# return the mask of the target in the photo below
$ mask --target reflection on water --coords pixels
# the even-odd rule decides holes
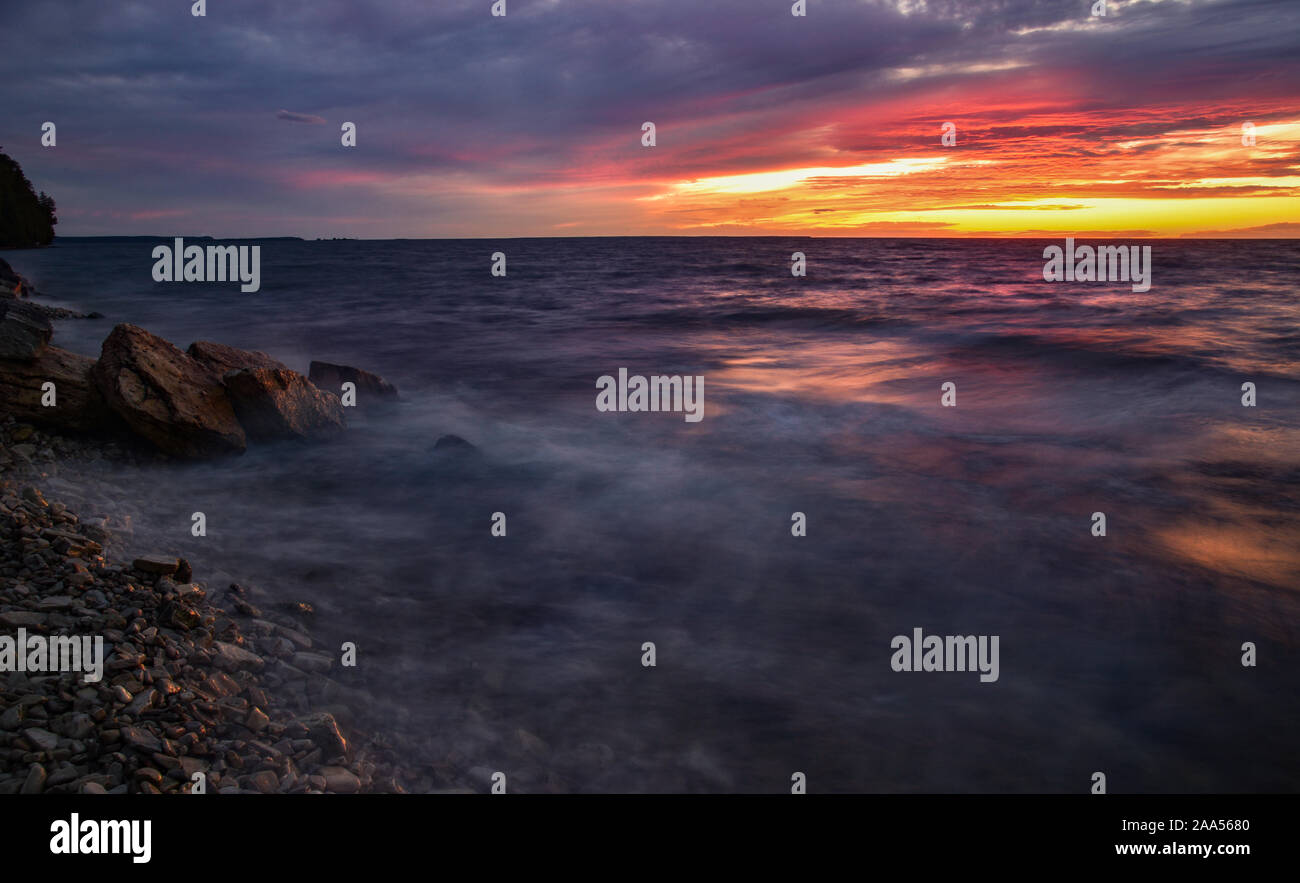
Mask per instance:
[[[1293,284],[1297,243],[1153,242],[1153,290],[1041,282],[1041,242],[630,240],[264,244],[262,294],[149,283],[148,243],[76,244],[13,258],[45,290],[110,319],[59,325],[62,344],[93,354],[113,321],[134,321],[182,345],[203,338],[266,351],[300,369],[315,357],[376,369],[404,390],[404,407],[325,446],[257,448],[238,460],[78,481],[79,492],[111,510],[113,483],[130,482],[138,543],[185,552],[202,575],[222,571],[283,598],[309,597],[327,635],[357,642],[363,663],[351,677],[375,696],[375,721],[411,746],[412,776],[432,788],[458,782],[471,766],[510,770],[512,790],[786,790],[796,769],[819,791],[1082,791],[1104,769],[1113,791],[1295,790],[1300,566],[1300,314]],[[1002,678],[994,685],[960,674],[899,674],[889,670],[889,640],[918,626],[933,634],[1000,634]],[[696,425],[669,414],[598,414],[594,378],[622,367],[641,374],[703,374],[706,418]],[[464,459],[432,448],[449,431],[472,440],[481,453]],[[499,249],[511,255],[509,279],[488,278],[486,256]],[[788,277],[791,250],[810,254],[809,278]],[[189,538],[189,514],[207,513],[209,538]],[[1259,644],[1259,668],[1240,666],[1242,642]],[[1259,407],[1242,408],[1240,384],[1257,383]],[[941,383],[956,383],[958,407],[939,407]],[[495,511],[508,513],[508,537],[488,535]],[[658,667],[640,666],[643,642],[656,642]],[[794,511],[807,514],[808,536],[790,536]],[[1095,511],[1107,515],[1106,537],[1089,532]]]

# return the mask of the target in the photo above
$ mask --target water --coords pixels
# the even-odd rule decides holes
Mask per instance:
[[[1297,241],[1153,241],[1153,285],[1043,283],[1043,241],[614,238],[489,241],[262,242],[262,292],[242,295],[236,285],[153,284],[151,242],[75,241],[7,257],[52,300],[108,317],[59,324],[56,343],[93,356],[114,322],[135,322],[183,347],[200,338],[265,351],[302,371],[313,358],[365,367],[394,381],[406,400],[394,415],[361,421],[335,444],[259,446],[233,462],[166,467],[119,476],[140,490],[136,535],[241,578],[277,597],[311,599],[325,634],[358,643],[362,665],[345,675],[376,697],[371,722],[403,746],[414,775],[445,786],[476,765],[509,773],[512,790],[785,791],[795,770],[817,791],[1084,792],[1094,771],[1106,771],[1111,791],[1293,791],[1300,787],[1297,626],[1300,550],[1300,317],[1295,284]],[[1000,635],[1000,680],[981,685],[976,674],[894,673],[889,641],[918,627],[928,634]],[[595,411],[595,378],[618,371],[705,376],[705,418]],[[483,455],[468,462],[431,449],[445,432],[469,438]],[[790,277],[791,252],[808,253],[809,277]],[[210,536],[189,537],[190,515],[204,510]],[[507,253],[509,277],[490,277],[490,254]],[[1259,407],[1241,407],[1242,382],[1257,384]],[[1240,665],[1242,642],[1258,644],[1259,666]],[[943,382],[956,383],[958,407],[939,407]],[[508,537],[489,535],[492,513],[507,513]],[[790,536],[794,511],[807,513],[808,537]],[[1090,535],[1092,512],[1107,514],[1108,536]],[[656,643],[657,667],[640,665],[646,641]]]

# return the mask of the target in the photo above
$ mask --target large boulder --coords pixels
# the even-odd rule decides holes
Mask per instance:
[[[398,391],[393,385],[378,375],[353,367],[317,361],[311,361],[309,369],[309,380],[321,389],[341,396],[343,382],[355,383],[358,406],[382,402],[390,402],[398,399]]]
[[[304,376],[288,369],[267,367],[229,371],[224,377],[225,388],[239,420],[250,438],[256,441],[270,441],[284,439],[310,439],[333,435],[345,427],[342,405],[338,397],[317,388]]]
[[[90,373],[109,406],[136,432],[165,452],[179,457],[196,458],[243,452],[247,439],[224,388],[209,369],[162,338],[130,324],[117,325],[102,346],[101,356]]]
[[[49,320],[38,307],[15,300],[0,300],[0,359],[29,361],[37,358],[46,347],[52,337],[53,329]]]
[[[107,406],[90,376],[94,360],[54,347],[45,347],[34,360],[0,360],[0,410],[22,420],[61,429],[88,432],[120,427],[120,421]],[[54,384],[51,407],[41,402],[51,400],[44,385],[48,382]]]
[[[264,368],[289,370],[287,366],[259,351],[246,351],[222,344],[204,341],[192,343],[186,352],[189,356],[210,369],[217,378],[221,378],[229,372],[245,369],[259,369]]]

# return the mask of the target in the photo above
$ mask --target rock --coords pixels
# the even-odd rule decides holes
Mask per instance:
[[[234,644],[218,641],[213,643],[213,662],[218,668],[230,671],[246,668],[255,670],[263,668],[264,662],[260,656]]]
[[[191,459],[243,452],[246,447],[246,437],[222,385],[214,377],[209,369],[166,341],[134,325],[119,324],[104,342],[100,358],[90,373],[108,405],[137,433],[166,453]]]
[[[245,720],[245,726],[252,731],[259,733],[267,727],[270,721],[268,716],[259,708],[253,707],[249,712]]]
[[[24,627],[30,628],[44,624],[48,618],[46,614],[29,611],[7,611],[0,614],[0,625],[13,628]]]
[[[148,731],[141,728],[129,726],[123,726],[120,730],[122,741],[128,746],[151,753],[161,751],[162,746],[158,738]]]
[[[215,378],[219,380],[231,371],[251,369],[289,370],[287,366],[259,351],[248,351],[221,344],[203,341],[192,343],[186,352],[190,357],[207,368]]]
[[[133,562],[132,567],[136,570],[142,572],[163,575],[175,574],[179,568],[179,560],[174,557],[154,555],[138,557]]]
[[[21,734],[41,751],[52,751],[57,747],[59,739],[57,735],[47,730],[39,728],[29,728]]]
[[[50,774],[46,782],[46,786],[51,788],[77,780],[80,776],[80,772],[73,764],[65,763],[54,772]]]
[[[84,713],[78,712],[69,716],[63,723],[63,733],[68,737],[75,740],[85,739],[94,729],[94,721],[90,716]]]
[[[47,776],[45,768],[40,763],[35,763],[31,767],[24,783],[21,789],[21,794],[38,794],[43,792]]]
[[[324,777],[326,790],[337,793],[355,793],[360,790],[360,779],[350,771],[341,767],[330,766],[319,769],[319,775]]]
[[[343,736],[333,715],[325,712],[315,712],[295,718],[296,723],[306,728],[306,737],[320,748],[325,759],[346,755],[348,751],[348,744]]]
[[[178,566],[174,576],[175,581],[179,583],[190,583],[193,577],[192,565],[185,559],[181,557],[178,561]]]
[[[18,706],[12,705],[3,712],[0,716],[0,729],[8,731],[16,730],[19,726],[22,720],[22,709]]]
[[[333,435],[344,428],[343,408],[337,396],[320,390],[300,374],[287,369],[257,368],[229,372],[224,377],[224,384],[237,416],[249,437],[257,441],[271,441],[285,439],[311,439]]]
[[[289,601],[284,603],[281,607],[285,612],[304,618],[309,618],[314,616],[315,612],[314,607],[310,602],[302,601]]]
[[[0,301],[0,359],[31,361],[37,358],[46,348],[53,334],[53,326],[41,311],[32,305],[16,301]]]
[[[0,410],[20,419],[43,425],[80,432],[99,431],[118,428],[121,422],[108,407],[98,389],[92,381],[91,372],[95,364],[94,360],[54,347],[45,347],[34,361],[0,360]],[[47,390],[43,385],[48,382],[54,384],[54,403],[49,406],[43,405]]]
[[[312,361],[309,367],[309,380],[322,390],[341,396],[343,382],[355,383],[357,396],[357,405],[361,407],[374,403],[397,400],[399,396],[396,388],[378,375],[356,368],[324,362]]]
[[[152,707],[157,696],[157,690],[150,688],[146,688],[136,695],[129,705],[125,709],[126,713],[130,715],[134,718],[139,716],[142,712]]]
[[[96,782],[91,781],[83,784],[81,791],[82,794],[107,794],[108,792],[103,785]]]
[[[269,770],[262,770],[248,777],[249,783],[253,789],[261,793],[274,793],[278,791],[279,787],[279,783],[278,778],[274,772]]]
[[[201,617],[197,610],[185,604],[176,602],[167,602],[160,611],[160,617],[159,621],[161,625],[186,631],[198,627],[201,623]]]
[[[162,782],[162,774],[157,770],[150,767],[142,767],[134,772],[135,778],[139,781],[147,781],[155,785],[160,785]]]
[[[4,261],[0,259],[0,297],[16,298],[28,296],[36,292],[27,280],[15,271]]]

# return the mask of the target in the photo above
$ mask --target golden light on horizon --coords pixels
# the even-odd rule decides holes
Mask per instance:
[[[1300,120],[1255,125],[1255,144],[1245,145],[1241,125],[1191,130],[1174,128],[1161,134],[1123,141],[1113,140],[1082,151],[1077,138],[1027,137],[1022,140],[961,142],[958,149],[842,166],[821,165],[663,181],[658,192],[635,198],[677,232],[706,233],[719,230],[851,236],[896,231],[908,235],[967,236],[992,235],[1117,235],[1160,236],[1205,235],[1255,230],[1293,236],[1300,227],[1300,175],[1289,174],[1300,140]],[[1063,118],[1038,124],[1083,126],[1085,121]]]

